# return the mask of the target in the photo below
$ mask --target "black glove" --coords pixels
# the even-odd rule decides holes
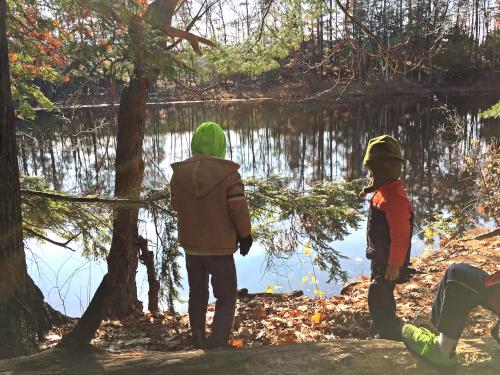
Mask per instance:
[[[252,245],[253,241],[253,239],[251,235],[248,236],[244,238],[238,237],[237,241],[238,241],[240,249],[240,253],[242,256],[246,256],[248,253]]]

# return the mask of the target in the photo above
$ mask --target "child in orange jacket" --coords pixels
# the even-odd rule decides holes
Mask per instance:
[[[413,209],[406,192],[401,177],[402,163],[404,162],[399,144],[393,137],[385,135],[370,139],[363,163],[369,168],[371,176],[370,184],[359,194],[363,197],[370,193],[374,193],[371,199],[367,227],[367,244],[366,255],[371,261],[371,282],[368,294],[368,307],[376,330],[381,338],[401,341],[401,331],[396,314],[396,303],[394,297],[394,288],[397,283],[403,283],[409,280],[409,273],[408,268],[410,256],[412,230],[413,226]]]

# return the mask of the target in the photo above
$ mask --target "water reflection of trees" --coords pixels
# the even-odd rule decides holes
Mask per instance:
[[[433,100],[380,102],[363,102],[351,105],[336,105],[320,102],[287,103],[267,102],[233,103],[229,104],[213,103],[150,107],[144,146],[146,169],[144,184],[145,189],[162,187],[170,174],[168,164],[188,156],[191,133],[198,123],[209,120],[220,122],[228,131],[229,156],[242,165],[242,175],[263,177],[273,172],[289,176],[299,188],[317,180],[329,180],[338,176],[350,179],[364,176],[366,172],[362,166],[364,150],[369,139],[383,133],[392,134],[401,141],[408,162],[405,168],[407,186],[421,222],[429,220],[434,213],[446,210],[454,203],[467,200],[469,195],[456,163],[469,152],[472,137],[486,141],[499,136],[498,121],[478,121],[477,113],[494,102],[495,98],[475,102],[469,99],[450,102],[466,120],[467,124],[457,142],[456,136],[440,128],[445,121],[441,112],[433,109]],[[112,190],[114,154],[114,128],[109,126],[105,110],[81,110],[71,122],[43,113],[36,124],[19,126],[19,160],[25,175],[43,175],[55,189],[70,190],[88,193],[110,194]]]
[[[112,191],[112,168],[114,161],[115,148],[114,131],[103,111],[79,111],[70,120],[61,116],[44,113],[40,113],[36,123],[22,123],[18,125],[19,160],[22,171],[26,176],[43,176],[54,190],[74,191],[89,194],[101,193],[106,194]]]

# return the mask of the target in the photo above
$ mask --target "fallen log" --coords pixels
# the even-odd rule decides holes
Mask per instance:
[[[347,295],[351,294],[354,287],[358,285],[369,281],[367,280],[357,280],[359,281],[354,281],[347,284],[341,289],[340,294],[341,295]]]
[[[266,292],[249,293],[247,288],[243,288],[238,291],[238,298],[244,302],[250,301],[258,297],[263,298],[276,300],[280,300],[292,298],[296,298],[304,295],[303,291],[299,290],[297,291],[293,291],[289,293],[264,293]]]
[[[481,240],[493,237],[498,236],[500,235],[500,228],[497,228],[493,230],[476,236],[469,239],[472,240]]]

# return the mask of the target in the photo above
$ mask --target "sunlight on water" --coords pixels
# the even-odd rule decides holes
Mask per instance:
[[[228,131],[228,157],[241,164],[242,177],[258,176],[263,178],[273,173],[290,177],[292,186],[303,188],[317,180],[339,178],[357,178],[365,176],[366,172],[361,164],[365,146],[371,137],[385,133],[392,134],[401,140],[407,162],[405,169],[405,182],[417,214],[417,226],[412,243],[412,254],[417,255],[425,249],[420,229],[436,212],[446,212],[452,200],[460,200],[468,195],[455,173],[455,157],[466,152],[471,138],[486,140],[500,136],[498,123],[482,123],[477,118],[478,111],[492,104],[495,98],[478,101],[464,98],[455,102],[458,112],[467,117],[468,126],[458,147],[452,146],[453,140],[446,132],[439,130],[443,119],[432,108],[432,100],[416,102],[366,103],[338,106],[325,102],[289,103],[260,102],[229,104],[200,104],[153,106],[149,108],[147,129],[144,142],[145,175],[143,189],[161,189],[171,177],[170,164],[188,157],[192,131],[198,123],[209,120],[218,121]],[[37,124],[21,124],[18,129],[20,167],[25,174],[43,176],[53,188],[76,194],[95,194],[111,196],[113,191],[115,142],[114,129],[105,123],[107,112],[102,109],[80,111],[72,122],[66,123],[49,114],[41,114]],[[104,260],[89,260],[68,250],[50,244],[28,241],[27,252],[29,272],[52,306],[71,316],[81,316],[107,268]],[[272,270],[265,270],[266,251],[257,243],[246,258],[236,255],[239,287],[254,292],[270,289],[284,292],[301,289],[311,296],[318,288],[328,296],[338,292],[341,286],[334,282],[327,284],[328,275],[314,267],[301,248],[298,255],[285,261],[276,261]],[[366,221],[360,228],[333,245],[348,258],[340,262],[351,278],[369,274],[369,263],[364,257]],[[147,307],[147,280],[144,267],[139,265],[137,281],[140,298]],[[155,237],[151,222],[143,214],[139,232],[154,244]],[[183,257],[181,263],[184,288],[181,292],[181,299],[188,300]],[[186,311],[186,305],[182,301],[177,305],[180,311]]]

